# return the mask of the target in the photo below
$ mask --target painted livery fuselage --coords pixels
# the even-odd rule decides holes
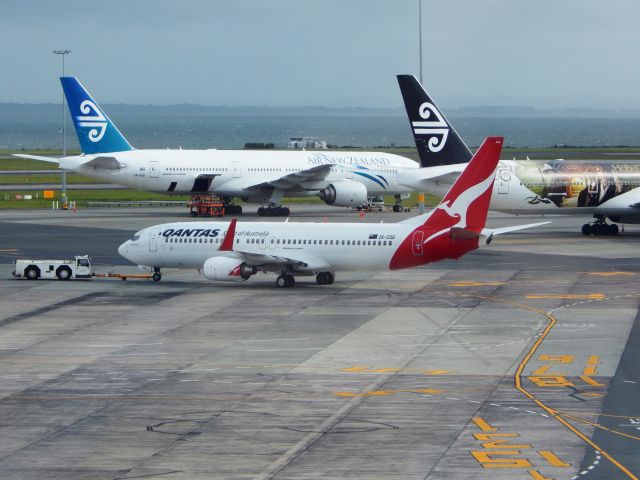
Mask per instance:
[[[640,223],[640,162],[589,160],[576,161],[562,160],[501,160],[498,166],[491,201],[491,209],[512,214],[560,214],[573,215],[577,214],[604,215],[615,221],[627,223]],[[444,194],[455,180],[456,175],[447,175],[429,182],[428,192]]]
[[[397,172],[405,172],[418,169],[418,164],[410,159],[387,153],[353,152],[282,151],[194,150],[132,150],[105,154],[86,155],[65,158],[60,161],[60,167],[104,180],[108,182],[148,191],[182,195],[205,192],[212,192],[221,196],[237,196],[244,199],[263,200],[269,197],[274,188],[269,183],[275,183],[287,196],[299,196],[314,195],[332,181],[347,180],[362,183],[370,194],[377,195],[406,193],[412,189],[397,183]],[[321,178],[303,177],[289,184],[281,178],[322,165],[331,165],[330,172]],[[91,165],[91,158],[113,158],[123,167],[116,169],[96,168]]]

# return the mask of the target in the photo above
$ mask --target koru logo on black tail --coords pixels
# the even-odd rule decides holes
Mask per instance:
[[[420,105],[418,112],[419,116],[426,121],[416,121],[412,123],[414,134],[418,136],[424,136],[428,138],[428,150],[434,153],[440,152],[446,144],[449,131],[449,127],[443,117],[435,106],[429,102],[425,102]],[[432,119],[432,114],[435,119]]]

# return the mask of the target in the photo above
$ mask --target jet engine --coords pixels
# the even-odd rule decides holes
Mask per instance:
[[[206,260],[202,270],[204,277],[210,280],[237,282],[247,280],[252,275],[258,272],[256,267],[248,265],[244,262],[232,258],[222,257],[213,257]]]
[[[367,203],[367,189],[363,184],[349,180],[342,180],[333,183],[318,192],[319,198],[329,205],[353,207],[357,207]]]

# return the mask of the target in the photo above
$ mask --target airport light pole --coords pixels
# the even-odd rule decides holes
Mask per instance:
[[[63,90],[62,97],[62,126],[63,148],[63,157],[66,157],[66,127],[65,104],[65,96]],[[67,204],[67,191],[66,170],[63,169],[62,172],[62,194],[61,192],[63,208],[66,208]],[[53,50],[52,53],[56,55],[60,55],[62,59],[62,76],[65,77],[65,56],[71,53],[71,50],[64,49],[66,50]]]
[[[419,42],[419,75],[420,85],[423,81],[423,65],[422,42],[422,0],[418,0],[418,20]],[[425,209],[424,196],[424,192],[419,192],[418,195],[419,209],[419,213],[423,214]]]
[[[423,69],[422,65],[423,61],[422,46],[422,0],[418,0],[418,18],[419,40],[419,80],[422,85],[423,78],[422,73],[423,75]]]

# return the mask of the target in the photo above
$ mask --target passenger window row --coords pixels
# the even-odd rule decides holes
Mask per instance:
[[[165,237],[165,243],[220,243],[220,237],[212,238],[195,238]]]
[[[179,168],[169,167],[164,170],[167,171],[203,171],[201,172],[210,171],[228,171],[228,168],[221,168],[217,167],[209,168],[197,167],[199,168]]]
[[[322,240],[314,239],[280,239],[270,238],[270,245],[335,245],[358,246],[392,246],[392,240],[330,240],[326,239]],[[165,243],[215,243],[217,244],[221,242],[220,237],[212,238],[198,238],[164,237]],[[244,244],[265,244],[265,238],[244,238]],[[241,239],[236,238],[236,244],[241,243]]]

